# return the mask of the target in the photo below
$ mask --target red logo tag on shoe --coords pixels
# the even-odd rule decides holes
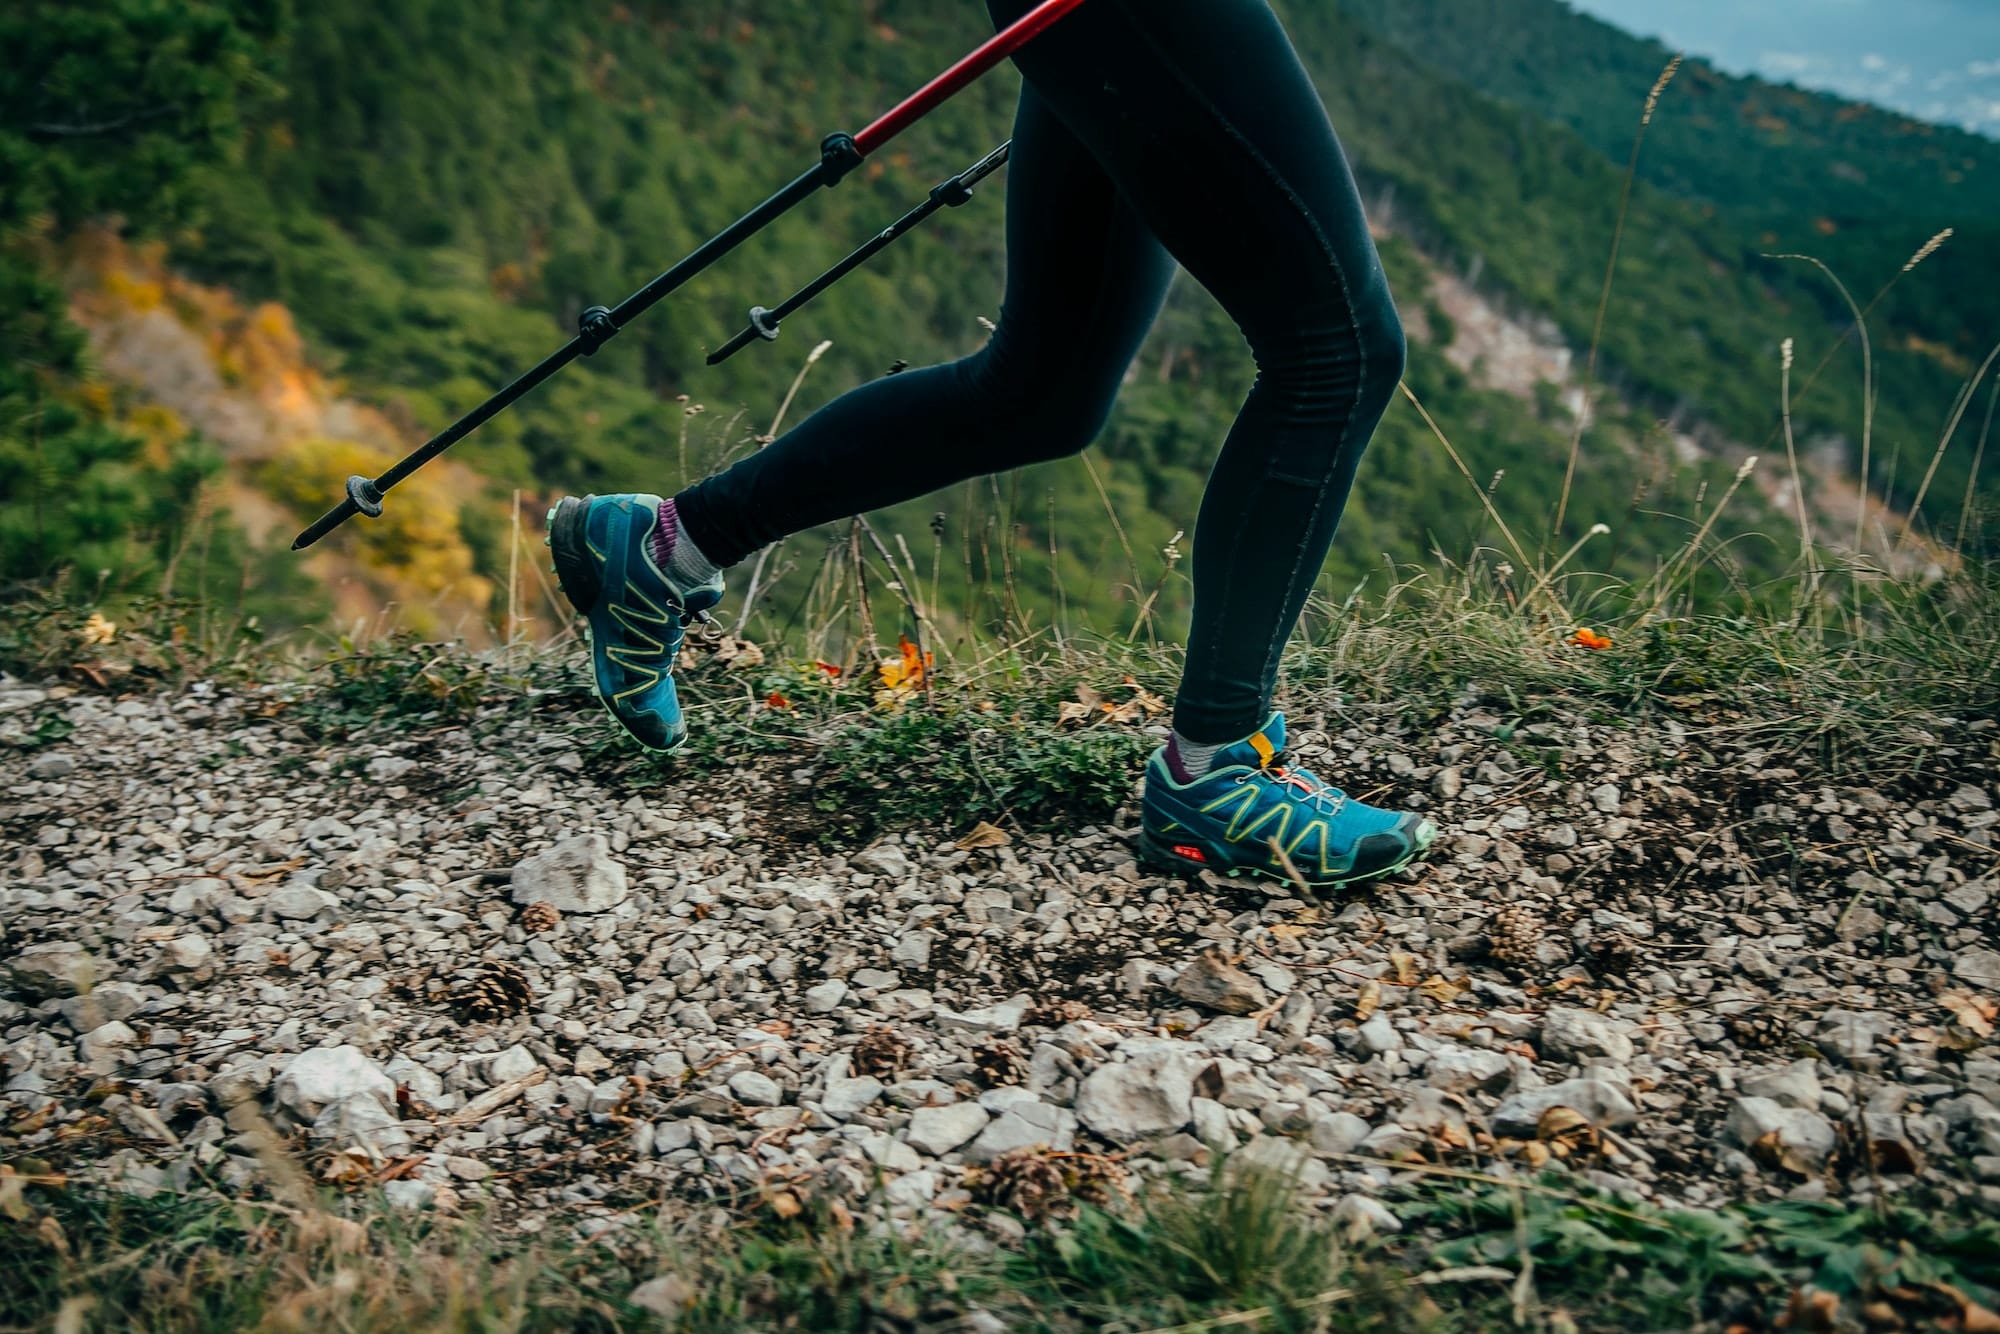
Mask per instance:
[[[1176,856],[1199,863],[1205,864],[1207,860],[1204,852],[1199,848],[1187,845],[1175,845],[1170,849]]]

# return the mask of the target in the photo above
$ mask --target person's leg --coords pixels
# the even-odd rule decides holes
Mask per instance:
[[[1259,376],[1216,462],[1197,522],[1193,556],[1195,603],[1186,666],[1175,708],[1175,739],[1148,763],[1142,838],[1149,857],[1181,866],[1299,876],[1324,884],[1374,876],[1407,863],[1433,840],[1436,828],[1418,816],[1369,807],[1282,763],[1284,720],[1270,709],[1282,651],[1324,562],[1362,451],[1403,373],[1403,336],[1351,174],[1317,93],[1266,0],[1093,0],[1017,58],[1029,81],[1096,156],[1154,233],[1240,324],[1258,364]],[[997,20],[1011,18],[1028,0],[988,0]]]
[[[548,540],[564,593],[588,621],[596,689],[615,719],[643,745],[671,751],[687,736],[671,669],[690,619],[703,616],[722,596],[721,570],[775,539],[803,528],[920,496],[961,479],[1078,452],[1099,433],[1120,382],[1164,299],[1174,265],[1094,159],[1031,91],[1022,98],[1007,195],[1008,284],[998,330],[983,351],[956,363],[890,377],[846,394],[769,447],[667,501],[649,493],[563,499],[550,513]]]
[[[879,379],[841,396],[773,444],[674,497],[682,528],[706,557],[724,568],[792,532],[928,494],[960,480],[1078,453],[1099,435],[1123,377],[1160,309],[1175,266],[1093,158],[1030,88],[1021,100],[1006,188],[1007,286],[997,330],[984,349],[963,360]]]
[[[1237,319],[1252,347],[1260,375],[1216,462],[1196,526],[1193,550],[1194,611],[1184,678],[1175,710],[1176,733],[1190,743],[1227,743],[1254,733],[1267,717],[1281,654],[1326,556],[1362,451],[1402,375],[1405,343],[1355,185],[1323,104],[1266,0],[1092,0],[1025,50],[1017,61],[1031,84],[1093,152],[1167,249]],[[990,0],[997,21],[1015,17],[1028,0]]]

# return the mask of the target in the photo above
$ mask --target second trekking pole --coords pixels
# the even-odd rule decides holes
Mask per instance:
[[[578,358],[592,355],[628,323],[823,188],[836,185],[868,157],[1080,6],[1085,0],[1045,0],[857,134],[833,133],[822,141],[818,163],[615,307],[593,306],[581,313],[578,332],[570,341],[376,478],[353,475],[346,482],[346,498],[297,536],[291,549],[304,550],[357,514],[378,517],[390,489]]]

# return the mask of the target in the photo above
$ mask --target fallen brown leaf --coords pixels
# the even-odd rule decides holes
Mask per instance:
[[[1361,986],[1355,1009],[1355,1018],[1358,1023],[1364,1023],[1376,1012],[1381,1000],[1381,984],[1372,979]]]
[[[23,1222],[34,1215],[34,1210],[25,1202],[25,1184],[22,1178],[10,1172],[0,1171],[0,1215],[18,1222]]]
[[[1779,1316],[1776,1323],[1779,1328],[1802,1331],[1812,1334],[1834,1334],[1840,1301],[1836,1294],[1795,1288],[1786,1312]]]
[[[1926,1286],[1955,1303],[1959,1308],[1959,1322],[1956,1328],[1966,1334],[2000,1334],[2000,1316],[1967,1296],[1956,1288],[1945,1283],[1931,1283]]]
[[[1417,967],[1418,961],[1415,955],[1401,951],[1391,951],[1390,960],[1396,976],[1397,984],[1406,987],[1415,986],[1419,977]]]
[[[1124,678],[1124,684],[1134,691],[1132,702],[1136,704],[1149,716],[1160,716],[1167,712],[1169,706],[1164,699],[1150,692],[1138,684],[1135,678],[1129,675]]]
[[[1552,1141],[1577,1138],[1587,1135],[1591,1128],[1591,1124],[1587,1117],[1570,1107],[1558,1105],[1547,1108],[1537,1120],[1537,1136],[1544,1141]]]
[[[1011,843],[1011,835],[991,822],[981,821],[972,830],[955,842],[954,846],[962,851],[1003,846]]]
[[[1447,979],[1441,975],[1434,975],[1416,987],[1418,993],[1441,1004],[1449,1004],[1470,988],[1470,983],[1464,980]]]
[[[1986,997],[1955,992],[1940,996],[1940,1002],[1954,1017],[1959,1024],[1981,1036],[1991,1036],[1994,1031],[1994,1020],[2000,1016],[2000,1004]]]
[[[1121,724],[1128,724],[1138,721],[1144,716],[1144,712],[1137,700],[1114,705],[1107,702],[1099,707],[1110,721]]]
[[[41,1130],[51,1118],[58,1105],[54,1101],[50,1101],[40,1108],[24,1115],[15,1121],[9,1128],[11,1134],[24,1136]]]
[[[377,1173],[375,1179],[379,1183],[402,1179],[428,1160],[424,1155],[402,1157],[392,1160]]]

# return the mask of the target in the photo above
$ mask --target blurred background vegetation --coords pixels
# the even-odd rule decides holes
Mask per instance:
[[[833,344],[803,381],[792,419],[862,379],[972,351],[995,317],[1003,273],[998,181],[787,323],[786,340],[706,369],[705,351],[1005,137],[1017,78],[1003,70],[480,433],[392,500],[387,521],[354,524],[306,561],[283,551],[293,531],[335,499],[345,472],[399,455],[563,341],[583,306],[616,301],[806,165],[824,131],[857,127],[985,35],[983,6],[910,0],[717,0],[289,5],[283,0],[23,0],[0,18],[0,581],[63,586],[84,602],[166,594],[204,598],[273,629],[363,618],[380,607],[422,632],[491,636],[548,611],[526,556],[543,503],[563,490],[671,489],[757,443],[815,343]],[[1684,545],[1751,452],[1766,462],[1708,531],[1692,597],[1759,589],[1799,571],[1798,505],[1782,479],[1780,344],[1795,339],[1793,430],[1835,540],[1838,480],[1861,469],[1865,387],[1874,387],[1867,482],[1887,504],[1861,542],[1882,560],[1920,492],[1919,563],[1986,541],[1976,522],[1983,393],[1924,482],[1947,424],[2000,330],[2000,143],[1689,64],[1663,92],[1640,158],[1603,325],[1598,389],[1583,383],[1640,111],[1671,53],[1544,0],[1277,0],[1354,159],[1415,344],[1408,384],[1463,459],[1463,469],[1407,401],[1393,407],[1364,471],[1323,586],[1336,602],[1408,563],[1470,560],[1504,523],[1544,557],[1608,525],[1586,562],[1608,580],[1644,578]],[[1254,371],[1236,329],[1192,282],[1181,281],[1100,446],[1084,459],[969,485],[882,516],[877,530],[904,538],[943,618],[991,618],[997,594],[1075,629],[1128,630],[1146,605],[1169,633],[1185,614],[1185,557],[1206,470]],[[796,630],[821,551],[847,550],[844,527],[772,563],[781,586],[759,604],[765,635]],[[1468,308],[1559,351],[1556,371],[1529,384],[1493,372],[1498,335],[1462,326]],[[1870,308],[1871,383],[1841,292],[1793,251],[1823,258]],[[1585,388],[1592,401],[1561,526],[1555,520]],[[1905,263],[1945,227],[1957,234],[1909,274]]]

